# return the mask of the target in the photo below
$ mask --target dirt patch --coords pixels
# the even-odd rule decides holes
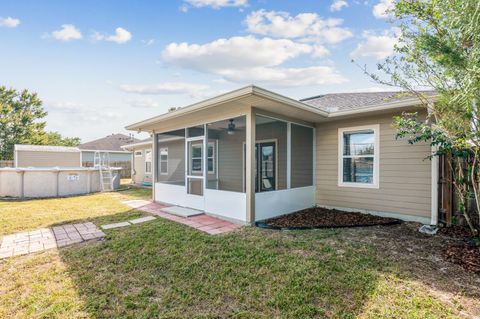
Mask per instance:
[[[467,245],[450,245],[444,252],[444,258],[449,261],[459,265],[468,271],[480,274],[480,248],[475,246]]]
[[[327,228],[347,227],[364,226],[387,225],[397,224],[401,222],[398,219],[382,217],[355,212],[346,212],[338,210],[314,207],[286,215],[266,220],[259,226],[264,226],[270,228],[283,229],[281,228],[294,229]]]

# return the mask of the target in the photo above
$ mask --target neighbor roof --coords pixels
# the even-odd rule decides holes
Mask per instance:
[[[75,147],[58,146],[42,145],[30,145],[16,144],[15,146],[15,150],[18,151],[29,151],[50,152],[69,152],[71,153],[76,152],[80,152],[79,148]]]
[[[83,150],[92,150],[113,151],[125,151],[120,147],[125,145],[139,142],[140,140],[134,138],[123,134],[113,134],[106,137],[102,138],[79,145],[79,148]]]
[[[409,100],[416,97],[415,95],[409,92],[403,92],[396,91],[392,92],[373,92],[351,93],[335,93],[315,96],[299,100],[304,103],[325,111],[331,113],[350,110],[360,110],[367,107],[387,105],[398,102]],[[421,91],[427,97],[431,97],[435,95],[435,91]]]

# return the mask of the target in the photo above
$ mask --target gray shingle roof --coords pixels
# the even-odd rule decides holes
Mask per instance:
[[[124,151],[121,146],[133,143],[139,142],[140,140],[131,137],[123,134],[112,134],[112,135],[92,141],[84,143],[78,146],[80,149],[87,150],[98,150],[119,151]]]
[[[391,103],[398,102],[410,99],[417,97],[409,92],[400,92],[374,92],[352,93],[336,93],[321,95],[299,100],[302,102],[325,111],[333,113],[341,111],[360,109],[375,106],[387,105]],[[422,91],[422,93],[428,96],[432,96],[435,95],[435,91]]]

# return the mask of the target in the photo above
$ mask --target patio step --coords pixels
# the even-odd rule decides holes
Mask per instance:
[[[172,207],[167,207],[162,209],[164,212],[182,217],[190,217],[204,214],[204,212],[197,210],[189,208],[177,206],[170,206]]]

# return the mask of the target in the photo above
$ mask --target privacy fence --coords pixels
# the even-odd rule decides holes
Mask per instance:
[[[14,167],[14,161],[8,160],[0,160],[0,168],[10,167]]]
[[[115,162],[110,162],[110,166],[114,167],[118,167],[121,168],[120,173],[120,177],[123,178],[131,178],[131,162],[129,161],[113,161]],[[83,161],[82,164],[83,167],[93,167],[94,165],[93,161]]]

